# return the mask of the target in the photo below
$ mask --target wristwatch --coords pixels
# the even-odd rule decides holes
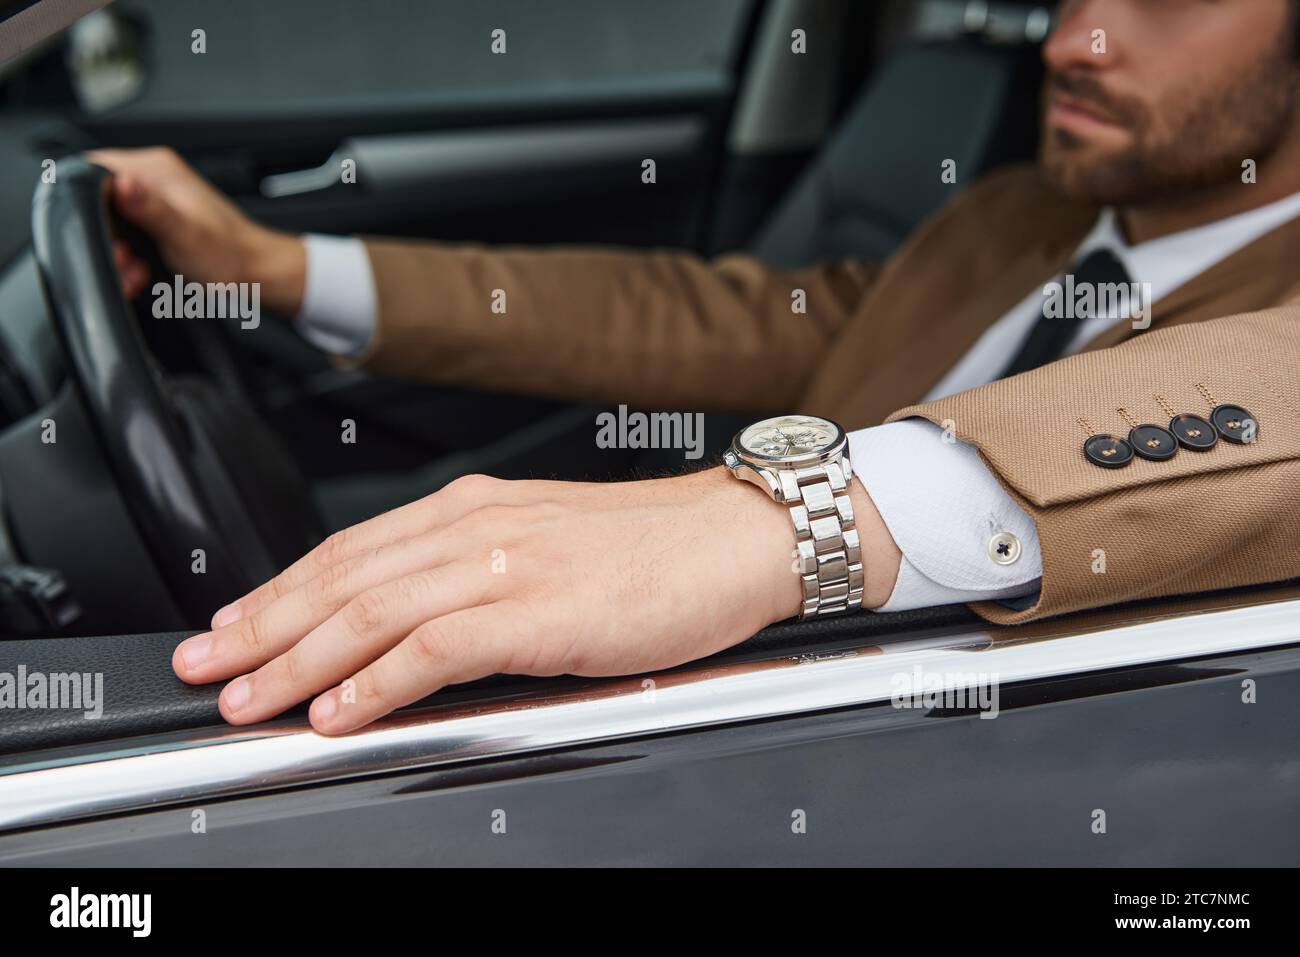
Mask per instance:
[[[848,486],[852,476],[845,431],[831,420],[807,415],[785,415],[756,422],[737,433],[723,461],[736,478],[752,483],[767,492],[774,501],[788,507],[794,528],[796,569],[804,587],[799,619],[856,611],[861,607],[864,589],[864,571]]]

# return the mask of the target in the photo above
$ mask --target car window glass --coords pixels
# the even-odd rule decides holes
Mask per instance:
[[[515,93],[559,96],[641,84],[661,90],[665,83],[725,82],[740,42],[750,0],[547,0],[383,0],[362,4],[344,0],[222,0],[123,0],[112,9],[137,23],[146,78],[141,92],[122,109],[137,114],[214,113],[359,101]],[[193,52],[201,39],[206,52]]]

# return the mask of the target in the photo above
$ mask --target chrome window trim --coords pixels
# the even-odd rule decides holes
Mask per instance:
[[[391,716],[356,734],[333,738],[317,735],[301,719],[244,729],[210,729],[18,756],[0,767],[0,831],[67,822],[95,816],[202,801],[399,770],[432,767],[604,741],[887,702],[896,692],[895,676],[917,667],[958,677],[959,687],[977,684],[977,673],[995,674],[1001,684],[1260,649],[1300,643],[1300,598],[1257,605],[1133,623],[1056,637],[1008,641],[981,630],[817,654],[794,655],[748,663],[700,663],[652,676],[598,680],[566,692],[544,690],[486,702],[437,706]]]

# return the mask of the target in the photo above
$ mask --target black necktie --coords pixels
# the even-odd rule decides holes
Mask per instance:
[[[1051,362],[1060,357],[1087,316],[1076,316],[1072,318],[1047,316],[1046,300],[1039,319],[1023,340],[1017,353],[998,378],[1004,378]],[[1095,303],[1099,298],[1094,294],[1102,284],[1116,283],[1125,285],[1126,290],[1131,280],[1124,266],[1112,252],[1103,248],[1089,254],[1071,270],[1075,290],[1090,282],[1093,286]]]

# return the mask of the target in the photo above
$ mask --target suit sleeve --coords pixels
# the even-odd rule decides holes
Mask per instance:
[[[974,445],[1002,484],[1035,522],[1043,558],[1039,602],[1023,611],[988,602],[971,606],[989,621],[1010,624],[1121,602],[1300,578],[1300,303],[1276,309],[1149,331],[1113,348],[1079,354],[1017,376],[893,413],[889,421],[919,416],[953,431],[958,438]],[[1257,425],[1253,441],[1242,444],[1221,439],[1208,452],[1183,449],[1163,462],[1136,457],[1123,468],[1102,468],[1083,455],[1085,439],[1100,432],[1126,438],[1133,423],[1167,425],[1174,414],[1193,413],[1206,419],[1219,403],[1244,407]]]
[[[366,239],[378,301],[378,320],[373,341],[358,361],[381,373],[439,384],[530,393],[566,399],[626,402],[632,405],[749,411],[792,407],[836,333],[861,302],[877,272],[876,267],[849,260],[795,271],[779,271],[748,255],[729,255],[712,261],[682,252],[563,247],[530,249]]]

